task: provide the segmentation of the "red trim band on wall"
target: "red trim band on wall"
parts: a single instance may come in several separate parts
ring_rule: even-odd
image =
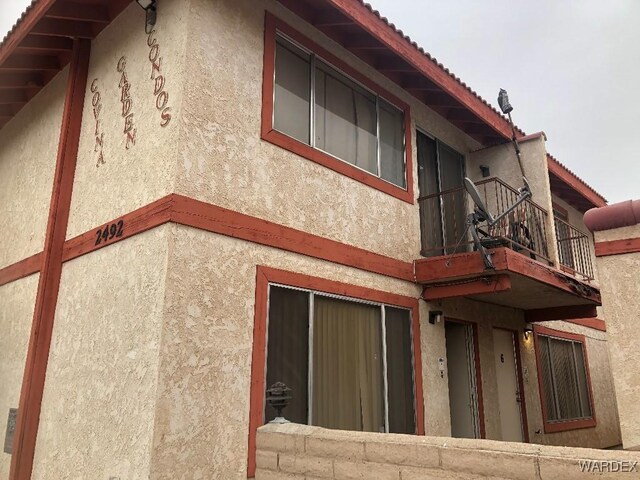
[[[595,245],[595,253],[596,257],[601,257],[640,252],[640,237],[636,238],[633,238],[617,240],[598,242]]]
[[[62,268],[62,258],[69,215],[78,148],[88,70],[91,42],[86,39],[76,39],[74,42],[65,98],[54,180],[43,253],[41,274],[39,280],[32,326],[22,384],[10,471],[10,480],[28,480],[31,476],[44,386],[55,312]]]
[[[262,90],[261,138],[271,143],[341,174],[411,204],[415,202],[413,190],[413,163],[411,143],[411,118],[409,105],[404,102],[378,85],[343,61],[268,12],[266,12],[265,19],[263,81]],[[405,164],[406,188],[400,187],[311,146],[273,129],[275,65],[276,31],[282,32],[294,40],[394,105],[403,111],[404,117]]]
[[[42,251],[20,261],[0,269],[0,286],[1,286],[25,277],[40,271],[42,264]]]
[[[576,334],[557,330],[538,325],[534,325],[534,344],[538,381],[539,393],[543,417],[544,433],[552,433],[594,427],[597,425],[595,408],[586,343],[586,339],[584,335]],[[541,373],[542,371],[540,354],[538,346],[539,336],[546,336],[575,341],[582,344],[587,381],[590,405],[592,414],[591,418],[583,419],[555,421],[550,421],[545,400],[544,386]]]
[[[268,284],[273,283],[344,296],[410,309],[412,318],[412,331],[414,355],[414,376],[416,427],[418,435],[424,435],[424,406],[422,380],[422,367],[418,299],[364,287],[356,286],[325,279],[263,266],[256,266],[256,290],[251,379],[248,446],[248,477],[254,477],[256,468],[256,441],[257,429],[263,424],[266,363],[266,342],[268,307]]]

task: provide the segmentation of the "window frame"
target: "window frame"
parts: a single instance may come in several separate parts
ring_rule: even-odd
[[[576,334],[557,330],[541,326],[536,324],[534,327],[534,344],[538,381],[541,408],[542,412],[544,429],[544,433],[551,433],[595,427],[597,424],[595,408],[590,371],[588,356],[586,345],[586,339],[584,335]],[[590,405],[591,409],[591,417],[567,420],[550,420],[545,400],[544,383],[542,377],[542,371],[541,356],[539,347],[540,337],[550,337],[565,341],[570,341],[581,344],[583,352],[587,385]]]
[[[256,439],[257,429],[264,424],[266,376],[266,366],[268,323],[268,298],[269,284],[316,292],[330,296],[345,298],[350,301],[379,304],[410,310],[413,356],[415,422],[417,435],[424,435],[424,405],[422,379],[422,367],[418,299],[364,287],[356,286],[339,282],[264,266],[258,265],[256,271],[256,289],[251,378],[248,447],[248,477],[254,477],[256,466]]]
[[[266,11],[265,20],[261,134],[262,139],[341,174],[389,195],[411,204],[415,204],[413,176],[413,162],[411,138],[411,118],[409,105],[387,91],[353,68],[270,13]],[[274,129],[273,125],[274,113],[275,56],[278,32],[299,47],[310,52],[339,73],[403,112],[404,146],[405,188],[401,187],[350,163]]]

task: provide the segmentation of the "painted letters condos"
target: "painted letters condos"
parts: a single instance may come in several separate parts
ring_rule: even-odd
[[[607,447],[621,443],[606,344],[590,234],[583,234],[582,212],[606,201],[546,152],[544,135],[518,133],[534,198],[495,227],[494,270],[487,271],[464,230],[464,220],[471,207],[461,187],[463,175],[473,179],[493,211],[503,209],[521,183],[505,119],[360,1],[160,0],[153,33],[145,34],[144,13],[134,2],[36,0],[0,46],[0,220],[4,239],[0,245],[0,425],[11,408],[19,408],[12,445],[0,457],[1,478],[184,478],[245,478],[255,473],[255,430],[276,413],[265,405],[265,388],[279,380],[293,388],[285,416],[297,422],[349,430],[470,437],[561,445]],[[526,321],[535,326],[525,338]]]

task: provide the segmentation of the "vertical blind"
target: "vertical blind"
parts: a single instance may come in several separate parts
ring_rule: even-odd
[[[279,35],[276,46],[273,127],[277,130],[313,147],[321,150],[403,188],[406,186],[404,154],[404,121],[403,112],[333,68],[314,55],[305,51]]]
[[[410,310],[385,305],[364,303],[286,287],[271,285],[269,289],[269,319],[267,349],[267,386],[281,380],[292,389],[292,400],[283,413],[288,420],[304,424],[309,423],[327,428],[376,432],[415,433],[414,376]],[[275,418],[276,412],[268,405],[265,410],[265,421]]]
[[[542,382],[543,386],[544,400],[549,421],[559,421],[590,418],[592,414],[584,354],[582,343],[548,336],[538,335]]]

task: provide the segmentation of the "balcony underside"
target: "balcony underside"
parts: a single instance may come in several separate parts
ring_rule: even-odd
[[[479,252],[473,252],[415,260],[416,282],[424,286],[423,297],[428,301],[461,296],[476,300],[525,310],[528,321],[535,321],[592,317],[596,316],[595,307],[602,304],[599,289],[559,270],[539,262],[507,248],[498,248],[491,251],[495,270],[486,269]]]

